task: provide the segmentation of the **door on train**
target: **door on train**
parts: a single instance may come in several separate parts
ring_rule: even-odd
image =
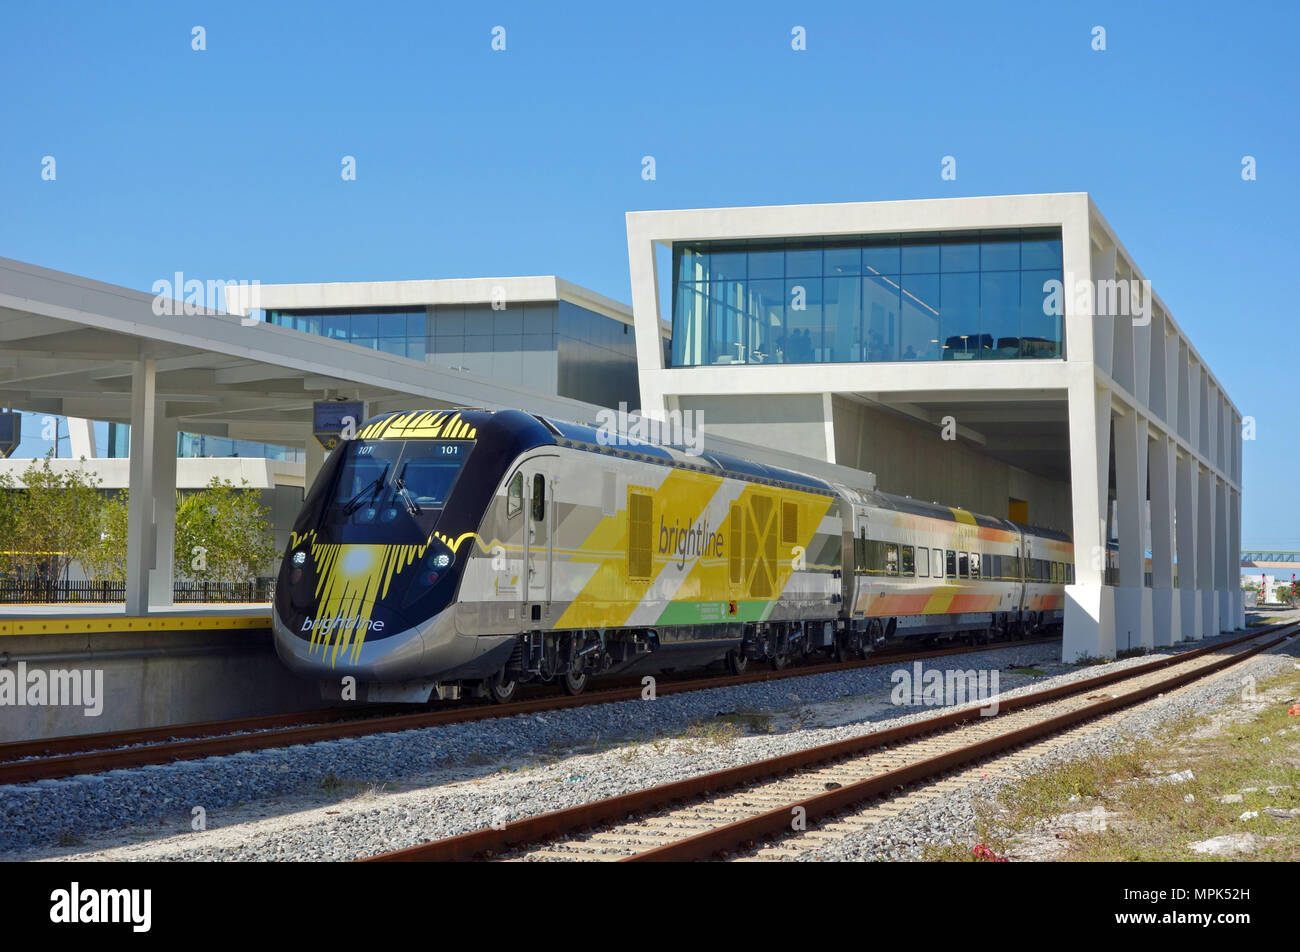
[[[555,507],[554,498],[554,478],[546,461],[537,460],[526,463],[521,468],[524,475],[527,527],[525,534],[526,546],[527,579],[524,600],[528,606],[528,620],[540,621],[544,612],[549,611],[552,588],[552,569]]]

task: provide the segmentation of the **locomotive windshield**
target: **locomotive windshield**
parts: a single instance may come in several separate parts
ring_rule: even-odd
[[[385,540],[392,541],[394,536],[426,534],[436,522],[473,444],[462,441],[400,440],[356,441],[349,446],[337,481],[323,513],[322,524],[340,532],[344,541],[369,541],[370,530],[381,530]]]

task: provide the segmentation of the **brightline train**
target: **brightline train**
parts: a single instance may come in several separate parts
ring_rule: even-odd
[[[463,410],[393,412],[373,418],[329,457],[303,502],[279,575],[272,614],[277,652],[294,672],[320,681],[325,696],[338,696],[351,678],[357,700],[414,702],[479,695],[506,702],[523,682],[557,683],[570,693],[581,692],[593,676],[686,669],[723,661],[736,674],[755,661],[779,668],[813,653],[859,658],[892,638],[1018,637],[1061,626],[1065,585],[1073,581],[1073,545],[1065,533],[856,487],[719,453],[619,439],[614,446],[604,430],[521,412]]]

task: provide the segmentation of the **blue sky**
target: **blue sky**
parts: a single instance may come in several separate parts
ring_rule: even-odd
[[[146,290],[178,269],[190,277],[296,282],[555,273],[621,301],[630,299],[623,213],[634,209],[869,200],[1087,190],[1241,410],[1257,420],[1257,439],[1245,445],[1244,544],[1300,546],[1300,516],[1292,504],[1295,430],[1290,394],[1297,352],[1284,282],[1295,274],[1299,76],[1293,53],[1300,15],[1291,3],[959,3],[529,4],[323,3],[306,6],[237,2],[5,5],[0,26],[0,255]],[[942,155],[958,158],[957,181],[939,180]],[[1257,157],[1258,181],[1241,181],[1243,155]],[[790,50],[793,26],[807,28],[807,51]],[[356,182],[339,177],[343,155],[357,158]],[[656,157],[657,180],[641,179],[641,156]],[[491,29],[506,27],[506,52],[491,51]],[[1092,51],[1090,30],[1105,26],[1107,51]],[[58,179],[42,181],[41,160],[54,155]],[[190,49],[195,25],[205,27],[207,50]]]

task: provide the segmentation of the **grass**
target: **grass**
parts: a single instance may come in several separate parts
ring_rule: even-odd
[[[1073,662],[1069,662],[1074,666],[1081,667],[1095,666],[1109,663],[1115,659],[1089,655],[1080,655]]]
[[[332,796],[344,794],[351,795],[379,795],[389,791],[390,785],[386,782],[369,782],[358,780],[344,780],[331,771],[321,778],[318,784],[318,788],[322,793]]]
[[[1281,616],[1273,616],[1263,617],[1252,619],[1247,622],[1247,627],[1263,627],[1280,622],[1284,620]]]
[[[1051,858],[1075,861],[1182,861],[1205,858],[1188,850],[1189,843],[1231,833],[1253,833],[1257,848],[1242,858],[1277,861],[1300,861],[1300,817],[1285,819],[1266,814],[1265,808],[1300,808],[1300,718],[1287,713],[1300,691],[1300,673],[1290,670],[1257,690],[1264,707],[1251,711],[1230,703],[1222,706],[1233,715],[1214,721],[1215,710],[1167,724],[1152,740],[1134,743],[1115,753],[1078,760],[1013,782],[977,806],[975,842],[967,844],[928,849],[925,859],[975,862],[971,848],[981,842],[998,854],[1015,853],[1030,836],[1057,828],[1056,839],[1066,847]],[[1062,830],[1057,819],[1065,814],[1094,812],[1099,807],[1109,812],[1103,828],[1093,831]],[[1176,783],[1160,779],[1190,769],[1194,779]],[[1228,794],[1241,795],[1241,802],[1224,803],[1219,799]],[[1258,817],[1244,821],[1239,818],[1244,811],[1258,811]]]
[[[1082,667],[1102,665],[1127,658],[1144,656],[1150,652],[1147,648],[1140,646],[1119,651],[1111,658],[1083,654],[1070,663],[1074,666]]]
[[[684,749],[688,753],[698,753],[700,748],[731,745],[743,732],[741,725],[723,716],[707,721],[696,722],[689,725],[681,736],[688,743]]]
[[[757,712],[732,712],[719,715],[718,720],[736,725],[746,733],[773,733],[773,715],[769,713]]]

